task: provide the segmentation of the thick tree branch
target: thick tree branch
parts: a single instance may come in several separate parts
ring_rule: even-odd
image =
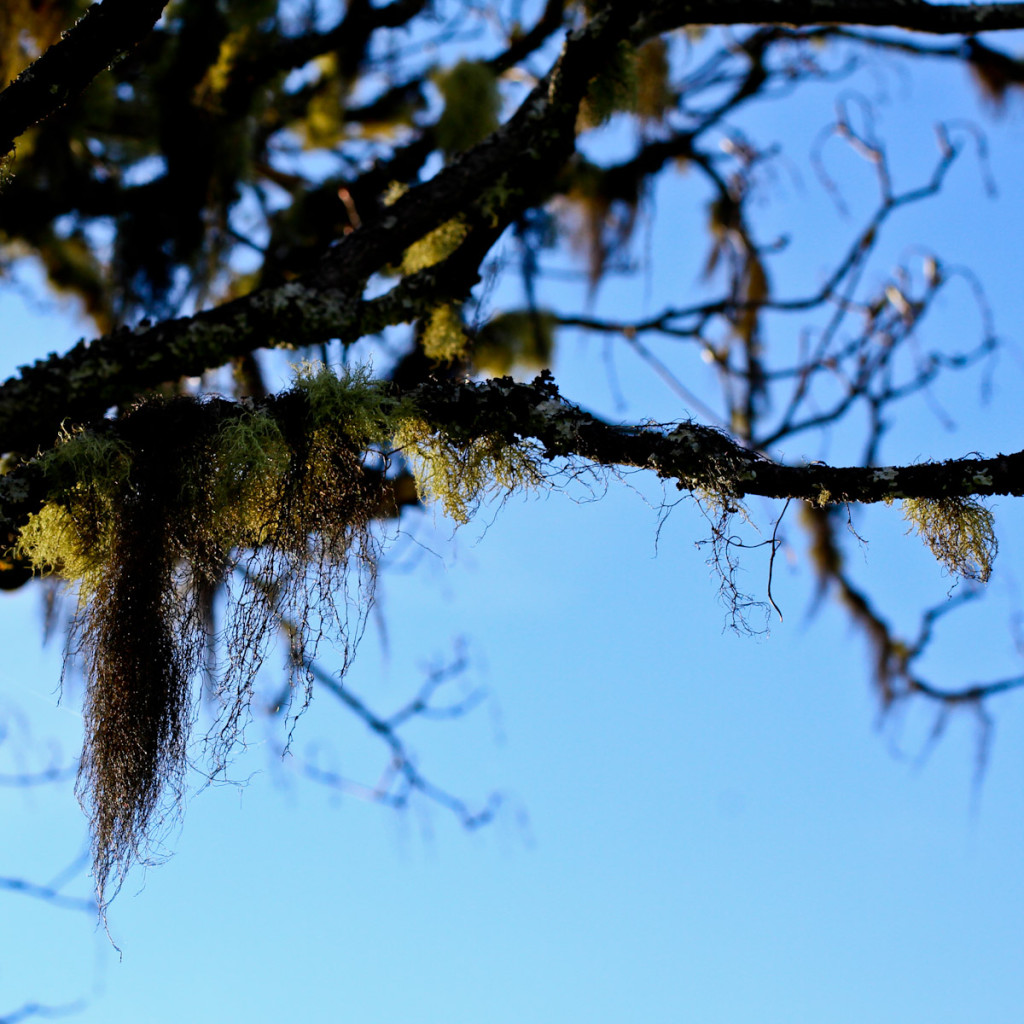
[[[581,457],[600,465],[650,469],[686,490],[703,490],[738,498],[751,494],[774,498],[799,498],[818,503],[870,503],[906,498],[938,498],[975,495],[1024,494],[1024,451],[988,459],[964,459],[890,467],[833,467],[823,464],[789,466],[769,459],[738,444],[712,428],[693,423],[680,423],[669,431],[645,427],[608,424],[561,400],[550,376],[543,375],[531,384],[518,384],[507,378],[476,384],[464,382],[438,382],[422,387],[416,399],[431,421],[444,429],[477,437],[492,432],[503,436],[536,438],[544,447],[547,457]]]
[[[13,149],[15,141],[25,130],[54,113],[86,87],[96,75],[131,51],[153,27],[163,11],[166,0],[104,0],[91,8],[62,39],[45,52],[0,93],[0,159]]]
[[[494,239],[521,209],[536,199],[535,183],[548,181],[574,150],[576,112],[595,68],[602,65],[632,21],[630,15],[620,12],[604,14],[570,37],[555,67],[504,126],[427,182],[409,191],[379,216],[340,240],[311,275],[279,287],[264,289],[197,315],[120,331],[89,343],[82,341],[64,356],[53,354],[0,385],[0,450],[30,453],[51,442],[62,421],[85,421],[163,381],[200,373],[256,348],[273,344],[304,345],[335,338],[353,340],[386,324],[413,318],[449,295],[418,286],[415,277],[407,282],[420,301],[409,300],[403,311],[393,302],[382,322],[380,301],[372,304],[372,323],[362,323],[359,298],[369,277],[399,260],[406,247],[436,227],[477,203],[476,217],[489,220],[492,226],[479,234]],[[474,284],[461,266],[462,288]]]
[[[478,383],[458,380],[434,380],[405,392],[429,423],[456,439],[472,440],[495,435],[509,440],[536,439],[549,459],[580,459],[608,468],[626,467],[653,471],[662,479],[674,481],[679,489],[716,494],[727,500],[751,495],[803,499],[814,504],[873,503],[908,498],[940,498],[1002,494],[1024,496],[1024,453],[887,467],[834,467],[823,464],[784,465],[745,448],[714,428],[690,422],[677,424],[671,429],[607,423],[562,399],[550,374],[544,373],[529,385],[506,377]],[[0,546],[12,545],[26,518],[44,503],[49,485],[34,460],[0,476]],[[248,415],[252,407],[217,399],[223,416]],[[272,410],[277,403],[301,401],[294,392],[281,397],[269,396],[262,404]],[[105,420],[100,428],[116,436],[118,424]]]

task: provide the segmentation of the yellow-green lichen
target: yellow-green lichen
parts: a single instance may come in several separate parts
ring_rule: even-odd
[[[309,149],[330,148],[337,145],[344,136],[344,94],[336,52],[319,56],[315,62],[320,72],[320,78],[314,89],[306,110],[306,116],[300,123],[300,130],[304,137],[305,147]]]
[[[459,310],[461,303],[447,303],[435,307],[427,317],[422,336],[422,346],[427,357],[439,363],[451,364],[463,358],[467,348],[467,339]]]
[[[317,427],[329,426],[340,430],[351,439],[362,446],[387,444],[391,436],[391,425],[396,416],[401,414],[402,404],[387,395],[382,382],[372,378],[370,368],[365,366],[346,369],[337,375],[325,365],[317,363],[304,363],[296,368],[295,388],[306,395],[313,424]]]
[[[407,184],[396,181],[391,181],[382,196],[383,205],[390,206],[410,190]]]
[[[641,120],[658,123],[662,122],[666,113],[676,105],[678,97],[671,85],[668,43],[664,37],[655,37],[638,48],[635,55],[636,78],[635,109],[637,115]]]
[[[80,582],[82,594],[88,594],[97,584],[109,559],[112,540],[112,511],[127,481],[132,462],[130,450],[120,441],[92,432],[63,433],[55,448],[40,457],[40,466],[49,485],[49,500],[22,527],[14,552],[21,558],[27,559],[39,574],[56,573],[69,580]]]
[[[241,547],[259,547],[277,532],[283,483],[290,468],[292,455],[279,426],[273,418],[263,413],[253,413],[227,423],[219,429],[215,441],[214,477],[212,485],[214,520],[221,545],[226,551]]]
[[[938,499],[905,499],[902,503],[903,515],[928,546],[932,553],[951,573],[984,583],[989,579],[997,547],[992,513],[975,499],[967,497],[946,497]]]
[[[85,741],[77,790],[91,817],[94,874],[100,906],[164,821],[168,798],[179,796],[194,716],[194,678],[212,672],[223,704],[222,719],[210,740],[215,772],[222,767],[245,722],[255,677],[283,620],[290,624],[295,685],[310,681],[302,669],[314,655],[319,636],[328,633],[346,660],[360,634],[372,597],[381,545],[372,520],[395,512],[386,466],[399,452],[413,464],[421,496],[438,500],[455,521],[463,524],[482,500],[542,483],[542,455],[537,445],[493,434],[477,437],[437,429],[424,420],[408,399],[397,399],[363,367],[337,375],[322,365],[299,366],[293,390],[257,406],[235,407],[221,400],[199,401],[183,396],[142,402],[113,425],[64,436],[58,446],[37,458],[48,489],[47,502],[21,531],[17,552],[42,571],[79,581],[80,604],[69,647],[83,660],[86,682]],[[218,665],[213,645],[224,653]]]
[[[608,62],[590,82],[586,96],[580,106],[577,126],[578,130],[592,129],[603,124],[616,112],[636,110],[638,85],[637,52],[628,41],[621,41]]]
[[[469,231],[462,218],[456,217],[444,223],[409,246],[404,255],[401,267],[403,274],[411,274],[435,265],[450,256],[461,244]]]
[[[425,501],[437,501],[456,523],[465,524],[482,501],[517,490],[533,489],[543,484],[542,455],[539,449],[529,442],[509,442],[496,435],[488,435],[464,441],[454,440],[446,434],[435,430],[423,420],[413,416],[404,420],[396,431],[394,444],[408,459],[415,475],[418,493]]]

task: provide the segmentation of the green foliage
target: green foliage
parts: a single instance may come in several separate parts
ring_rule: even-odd
[[[925,542],[935,557],[952,573],[969,579],[988,582],[998,546],[994,528],[994,518],[991,512],[975,499],[967,497],[947,497],[939,499],[905,499],[902,503],[903,515]]]
[[[441,150],[450,158],[477,143],[499,127],[501,98],[494,72],[482,62],[464,60],[445,71],[434,74],[434,80],[444,99],[444,109],[435,128],[435,137]]]

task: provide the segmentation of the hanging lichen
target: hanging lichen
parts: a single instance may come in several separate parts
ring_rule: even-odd
[[[434,74],[434,80],[444,99],[444,110],[434,128],[438,147],[450,158],[474,145],[498,128],[501,99],[494,72],[483,62],[463,60],[448,70]]]
[[[297,125],[305,149],[330,149],[343,141],[350,127],[345,120],[347,96],[350,83],[346,79],[336,51],[318,56],[312,63],[320,76],[307,90],[309,97],[305,118]],[[388,122],[387,129],[393,133],[397,128],[396,122]]]
[[[987,101],[995,111],[1000,112],[1004,109],[1007,93],[1012,89],[1020,89],[1024,83],[1024,61],[1007,55],[999,51],[988,48],[975,37],[971,37],[964,41],[962,49],[968,67],[983,99]]]
[[[902,503],[903,514],[912,527],[923,539],[933,554],[951,573],[973,580],[988,582],[998,546],[992,513],[977,500],[967,497],[947,497],[938,499],[905,499]]]
[[[412,417],[402,423],[395,435],[395,445],[409,460],[415,476],[418,493],[425,501],[437,501],[455,523],[466,524],[480,503],[490,497],[516,490],[534,489],[543,483],[541,451],[536,446],[524,441],[513,443],[497,435],[488,435],[460,441],[443,432],[434,430],[425,421]]]
[[[661,36],[649,40],[636,50],[636,89],[635,112],[643,122],[662,123],[667,112],[675,107],[679,97],[671,85],[667,41]]]
[[[523,442],[498,437],[462,438],[429,427],[408,398],[398,398],[361,368],[338,377],[323,366],[301,366],[292,390],[255,405],[183,397],[145,402],[115,423],[69,435],[39,460],[49,499],[22,529],[16,552],[40,571],[78,582],[80,602],[68,649],[82,661],[86,683],[84,718],[86,735],[77,791],[91,818],[95,880],[101,908],[133,862],[143,858],[167,811],[178,807],[196,706],[192,682],[202,671],[213,674],[222,717],[207,740],[214,773],[223,767],[245,723],[254,681],[278,626],[286,620],[291,628],[292,679],[302,707],[309,696],[309,664],[321,637],[329,633],[346,665],[373,599],[379,543],[370,521],[387,507],[387,464],[398,449],[417,466],[421,495],[437,497],[456,520],[464,523],[477,503],[492,494],[540,482],[539,455]],[[208,595],[219,587],[225,592],[225,613],[217,638],[211,635]],[[210,663],[211,650],[219,646],[221,664]]]
[[[628,245],[635,227],[640,196],[638,179],[632,175],[617,175],[579,156],[568,168],[571,183],[565,193],[566,230],[573,248],[587,259],[589,284],[594,289],[602,277],[610,258],[623,252]]]
[[[595,128],[603,124],[615,113],[636,110],[638,83],[637,51],[628,41],[620,41],[610,60],[589,83],[587,92],[580,106],[577,124],[578,131]]]

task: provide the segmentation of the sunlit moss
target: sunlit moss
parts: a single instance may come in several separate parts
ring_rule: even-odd
[[[113,425],[69,435],[38,460],[49,493],[42,509],[23,527],[16,551],[41,572],[56,572],[79,584],[80,604],[69,649],[82,658],[87,684],[83,714],[86,735],[77,790],[91,817],[94,873],[101,907],[131,864],[146,856],[147,845],[180,798],[195,713],[194,679],[203,669],[216,681],[223,717],[209,740],[215,771],[225,764],[246,720],[254,680],[282,619],[288,622],[295,647],[294,685],[311,685],[305,665],[325,632],[345,657],[356,641],[372,599],[381,544],[371,522],[388,506],[389,480],[381,470],[399,450],[415,467],[421,495],[438,500],[457,522],[465,522],[481,500],[540,483],[542,455],[533,445],[492,435],[473,440],[430,428],[407,399],[396,398],[363,367],[336,375],[321,364],[298,367],[293,389],[254,407],[180,397],[143,402]],[[218,671],[212,640],[212,594],[219,591],[227,596],[216,635],[224,655]]]
[[[382,382],[372,378],[371,370],[368,366],[348,368],[337,374],[325,365],[305,363],[296,368],[295,388],[307,397],[313,426],[336,426],[355,442],[363,446],[388,444],[391,434],[391,423],[401,412],[402,404],[387,394]]]
[[[905,499],[902,503],[903,515],[925,542],[933,554],[951,573],[971,579],[986,582],[989,578],[998,546],[994,528],[994,518],[991,512],[975,499],[967,497],[948,497],[937,499]]]
[[[212,110],[219,109],[222,94],[230,83],[232,74],[248,43],[251,33],[251,28],[247,26],[227,35],[221,42],[216,60],[208,68],[202,80],[196,88],[196,99],[198,103]]]
[[[422,335],[422,346],[427,357],[440,363],[451,364],[463,358],[466,352],[467,340],[459,310],[459,304],[445,303],[434,308],[427,318]]]
[[[450,256],[462,243],[468,232],[466,224],[459,216],[444,223],[409,246],[404,255],[401,267],[403,274],[411,274],[435,265]]]
[[[306,147],[311,149],[330,148],[338,144],[344,136],[344,109],[342,83],[339,77],[337,55],[331,52],[317,58],[316,63],[321,73],[320,80],[306,108],[306,115],[300,125]]]
[[[541,469],[543,457],[538,447],[525,441],[511,443],[496,435],[487,435],[466,441],[455,441],[444,433],[433,430],[425,421],[410,416],[399,425],[395,435],[395,445],[409,460],[415,475],[418,493],[426,501],[437,501],[456,523],[466,524],[480,503],[492,497],[503,496],[512,491],[533,489],[544,483]]]
[[[679,97],[671,87],[667,40],[662,37],[655,37],[638,48],[635,55],[636,69],[636,89],[635,112],[642,121],[661,122],[668,111],[675,107]]]
[[[407,184],[396,181],[390,182],[383,195],[382,200],[385,206],[391,206],[400,198],[410,190]]]
[[[112,510],[127,482],[132,463],[131,452],[122,442],[93,432],[64,433],[54,449],[40,458],[40,464],[50,488],[51,499],[22,527],[16,549],[18,556],[29,561],[39,574],[56,573],[68,580],[79,582],[82,594],[88,594],[95,588],[110,557],[113,523]]]
[[[291,464],[292,454],[276,421],[266,414],[254,413],[222,425],[216,436],[212,486],[216,528],[220,535],[222,547],[229,550],[239,547],[259,547],[278,530],[282,487]]]

